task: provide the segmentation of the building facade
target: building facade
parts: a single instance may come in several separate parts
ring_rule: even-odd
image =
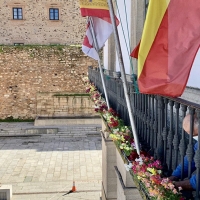
[[[120,0],[116,0],[115,8],[116,12],[115,12],[120,22],[118,29],[119,36],[125,68],[126,73],[128,74],[133,73],[131,72],[137,73],[136,64],[136,60],[132,58],[129,57],[130,53],[136,45],[137,45],[141,38],[144,23],[146,14],[146,8],[148,4],[148,0],[126,0],[125,4],[124,1]],[[107,42],[106,43],[104,49],[104,65],[106,69],[109,69],[115,71],[119,71],[119,66],[116,53],[112,50],[115,49],[115,45],[114,36],[111,36]]]
[[[115,0],[116,4],[114,4],[116,9],[116,14],[120,21],[120,25],[118,27],[119,37],[122,51],[123,59],[125,70],[127,74],[133,74],[131,73],[137,74],[137,60],[129,56],[132,51],[138,44],[141,38],[143,28],[147,10],[148,8],[148,0],[126,0],[125,4],[123,0]],[[199,97],[200,91],[200,81],[199,77],[200,71],[200,50],[197,54],[193,64],[187,84],[187,86],[181,98],[198,103],[200,103]],[[107,42],[104,48],[104,67],[112,71],[120,71],[119,67],[119,63],[117,58],[116,51],[112,51],[115,49],[115,45],[114,36],[111,36]]]
[[[96,61],[84,55],[80,47],[86,30],[86,19],[81,17],[79,9],[79,1],[65,0],[0,0],[0,65],[0,89],[1,95],[0,100],[1,104],[0,111],[0,119],[11,118],[15,118],[25,119],[29,118],[33,119],[39,115],[43,115],[45,111],[52,107],[50,103],[54,94],[85,93],[85,87],[82,78],[87,76],[88,66],[97,66]],[[43,96],[47,101],[44,105],[40,106],[39,112],[37,108],[40,102],[44,102]],[[63,109],[58,108],[56,112]],[[66,108],[64,112],[67,116]]]
[[[79,2],[70,0],[0,0],[0,28],[1,26],[0,33],[0,44],[3,45],[39,44],[40,45],[61,44],[65,45],[74,44],[81,44],[85,33],[86,25],[85,20],[87,19],[81,17],[79,10]]]

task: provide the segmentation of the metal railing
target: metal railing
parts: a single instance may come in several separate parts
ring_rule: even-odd
[[[198,150],[194,153],[194,145],[197,141],[194,140],[192,135],[188,135],[182,127],[182,121],[187,113],[191,113],[191,124],[194,124],[194,113],[200,116],[200,105],[178,98],[172,98],[156,95],[148,95],[135,92],[133,82],[129,81],[128,84],[128,90],[129,92],[137,130],[140,142],[145,150],[149,152],[153,157],[162,161],[163,171],[166,176],[170,176],[173,171],[180,162],[182,166],[181,179],[182,181],[185,177],[183,176],[184,166],[184,158],[186,155],[189,163],[188,170],[188,178],[192,176],[191,166],[194,159],[195,163],[197,174],[197,188],[199,188],[200,173],[200,151]],[[105,85],[106,85],[110,106],[118,112],[121,118],[125,121],[126,125],[130,125],[122,83],[119,72],[104,71]],[[91,82],[93,82],[100,92],[104,95],[100,74],[98,69],[93,69],[89,66],[89,78]],[[199,189],[196,192],[196,199],[199,199]],[[190,132],[193,132],[193,126],[190,127]]]

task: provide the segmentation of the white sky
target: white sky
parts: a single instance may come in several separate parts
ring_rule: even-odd
[[[190,74],[188,81],[187,86],[198,88],[200,88],[200,50],[199,50],[194,61]]]

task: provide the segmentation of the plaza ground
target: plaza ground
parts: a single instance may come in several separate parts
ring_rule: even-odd
[[[0,183],[5,184],[12,185],[13,189],[13,200],[56,200],[60,199],[77,200],[99,200],[101,195],[102,169],[102,155],[101,146],[100,125],[71,125],[58,127],[59,130],[57,134],[26,134],[25,131],[28,128],[33,127],[33,123],[0,123]],[[77,191],[64,196],[72,187],[73,181],[75,181]]]

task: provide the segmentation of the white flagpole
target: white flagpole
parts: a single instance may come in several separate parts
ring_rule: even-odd
[[[98,56],[98,63],[100,71],[101,78],[104,91],[107,105],[109,110],[110,106],[108,98],[107,91],[105,85],[104,77],[103,72],[101,65],[100,57]],[[88,17],[90,25],[89,28],[93,38],[94,43],[94,47],[96,50],[98,54],[99,55],[99,49],[96,37],[94,30],[94,26],[92,17]]]
[[[121,73],[122,80],[125,96],[127,106],[132,129],[134,140],[136,147],[136,149],[139,156],[140,154],[140,149],[138,137],[136,132],[136,128],[133,116],[132,108],[131,107],[129,93],[128,95],[127,83],[125,71],[124,65],[121,48],[119,40],[118,30],[117,29],[114,12],[112,0],[107,0],[109,7],[109,9],[111,20],[113,27],[115,40],[116,46],[117,56],[118,54],[119,65]]]

